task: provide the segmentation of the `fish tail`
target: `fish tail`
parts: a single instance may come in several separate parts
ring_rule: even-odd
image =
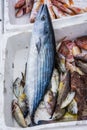
[[[31,122],[28,126],[28,127],[32,127],[37,125],[34,121],[34,114],[30,116],[31,118]]]

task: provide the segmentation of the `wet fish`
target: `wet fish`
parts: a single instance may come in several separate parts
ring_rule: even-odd
[[[55,14],[56,18],[60,18],[60,16],[61,12],[59,15],[59,11],[57,7],[53,5],[52,8],[53,6],[53,10]]]
[[[87,62],[87,54],[83,53],[80,54],[73,57],[77,60],[80,60],[84,62]]]
[[[62,48],[60,47],[64,45],[62,45],[63,41],[67,38],[65,37],[63,38],[59,41],[57,42],[56,51],[56,68],[58,69],[59,73],[64,72],[62,73],[66,72],[65,62],[66,62],[65,56],[58,51]],[[63,48],[65,53],[67,53],[67,51],[66,47],[64,48]]]
[[[44,98],[44,100],[45,106],[48,112],[51,116],[52,117],[55,107],[57,100],[57,95],[59,83],[59,74],[57,70],[58,69],[54,69],[51,81],[51,86],[50,91],[49,89]]]
[[[19,95],[22,95],[24,91],[25,81],[26,77],[26,73],[27,63],[25,65],[25,71],[26,72],[22,73],[21,72],[22,78],[18,78],[20,77],[16,78],[16,79],[13,84],[13,92],[16,97],[17,98],[21,96]]]
[[[85,74],[80,70],[81,69],[72,64],[68,62],[66,62],[66,67],[68,71],[69,69],[71,73],[75,71],[82,75]]]
[[[15,16],[18,18],[22,16],[31,12],[33,5],[33,0],[28,0],[28,3],[21,8],[16,12]]]
[[[32,35],[32,39],[30,45],[28,58],[27,67],[26,79],[25,92],[29,101],[29,111],[32,122],[33,124],[34,120],[34,115],[37,108],[40,103],[40,102],[43,98],[48,88],[50,82],[54,67],[55,55],[55,49],[56,51],[55,43],[55,39],[52,25],[51,20],[47,7],[47,5],[43,4],[45,5],[42,5],[39,11],[35,22],[33,31]]]
[[[20,126],[23,127],[27,127],[27,123],[26,123],[23,115],[21,110],[16,101],[17,100],[13,100],[12,105],[12,114],[15,119]]]
[[[21,81],[23,80],[19,78],[18,78],[14,81],[13,86],[13,92],[17,98],[23,93],[24,89],[23,85]]]
[[[73,49],[75,46],[75,42],[71,40],[67,40],[63,42],[66,42],[64,43],[68,49],[69,50],[69,54],[67,55],[66,56],[66,61],[71,62],[71,64],[74,60],[73,55]]]
[[[44,101],[42,100],[39,105],[35,113],[34,120],[36,124],[37,124],[39,120],[51,120],[50,117],[51,117],[46,108],[45,105]],[[43,115],[43,113],[44,113],[44,114]]]
[[[70,85],[71,81],[69,80],[71,80],[70,71],[67,71],[63,78],[65,79],[61,80],[59,85],[58,92],[58,96],[57,103],[55,109],[55,113],[54,111],[53,117],[55,120],[56,116],[58,120],[62,115],[63,116],[65,111],[63,110],[65,109],[61,109],[61,105],[67,96],[70,91],[71,87]],[[61,116],[59,116],[60,114]]]
[[[55,12],[54,12],[51,0],[47,0],[46,2],[49,12],[50,16],[52,20],[56,18]]]
[[[34,23],[36,19],[36,17],[40,8],[40,7],[43,3],[43,0],[34,0],[33,6],[30,17],[30,23]]]
[[[77,46],[75,46],[77,45],[73,46],[72,50],[73,56],[75,56],[81,53],[81,49]]]
[[[59,82],[60,78],[59,80],[59,74],[57,69],[54,69],[51,81],[51,86],[52,84],[51,90],[53,93],[53,95],[57,95],[56,94],[58,90]]]
[[[72,63],[66,62],[66,68],[68,71],[69,69],[71,73],[75,71],[76,71],[76,66],[71,64]]]
[[[87,74],[87,63],[85,63],[79,60],[75,60],[76,67],[77,65],[83,72]]]
[[[70,104],[69,104],[68,108],[68,112],[71,114],[77,114],[78,112],[78,108],[77,103],[74,98]]]
[[[22,5],[23,7],[26,2],[26,0],[18,0],[18,1],[15,5],[15,9],[18,9],[22,7]]]
[[[54,4],[53,5],[57,6],[56,7],[60,9],[64,12],[70,15],[71,15],[75,14],[60,2],[55,0],[51,2]]]
[[[25,94],[24,93],[22,94],[18,97],[18,104],[23,114],[24,118],[27,116],[29,111],[28,110],[28,102]]]
[[[76,7],[72,7],[68,6],[68,10],[69,9],[75,13],[75,14],[79,14],[84,13],[84,10],[80,8]]]
[[[66,56],[69,55],[69,50],[65,43],[66,42],[62,42],[62,43],[59,49],[59,53],[61,53],[64,57],[68,57]]]
[[[57,100],[56,96],[54,96],[52,91],[50,90],[48,90],[48,91],[44,98],[45,108],[46,106],[47,111],[50,115],[51,116],[52,116],[55,106],[56,102],[56,98]]]
[[[67,71],[64,76],[64,77],[63,81],[61,81],[59,86],[58,93],[58,99],[57,103],[60,107],[61,105],[67,96],[67,95],[70,91],[71,87],[70,83],[71,85],[71,76],[70,71]]]
[[[25,119],[25,121],[28,127],[30,126],[31,122],[31,121],[30,117],[29,112]]]
[[[64,56],[60,54],[58,55],[59,57],[59,67],[61,71],[61,72],[65,73],[66,71],[66,65],[65,67],[66,60]]]
[[[60,108],[66,108],[64,107],[68,106],[75,96],[75,92],[69,92],[67,96],[63,102],[62,103]]]
[[[71,62],[73,62],[74,61],[73,54],[72,50],[75,45],[75,42],[70,40],[64,40],[62,43],[61,47],[59,49],[59,53],[61,53],[66,59],[66,61]]]
[[[61,47],[63,43],[63,42],[67,37],[66,36],[64,37],[57,42],[56,51],[58,52]]]
[[[80,47],[82,49],[83,49],[87,50],[87,36],[83,36],[78,38],[75,40],[76,45]]]

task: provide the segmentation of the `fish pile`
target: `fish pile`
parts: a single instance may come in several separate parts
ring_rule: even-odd
[[[57,53],[59,58],[58,61],[60,61],[60,66],[59,64],[60,72],[61,70],[63,74],[65,70],[65,69],[69,71],[70,71],[71,75],[71,90],[75,92],[75,96],[73,102],[72,101],[69,105],[68,107],[68,111],[69,113],[71,109],[72,115],[75,111],[77,114],[77,120],[83,120],[87,119],[87,36],[81,36],[83,37],[79,37],[73,40],[67,40],[66,38],[62,40],[63,41],[59,43],[57,47]],[[74,108],[72,109],[73,104],[74,102]]]
[[[58,19],[62,17],[64,17],[80,14],[86,12],[87,12],[87,8],[81,9],[83,8],[75,7],[74,4],[73,0],[66,0],[68,1],[64,0],[45,0],[47,1],[41,0],[17,0],[19,1],[15,4],[15,8],[14,6],[16,12],[15,14],[16,18],[18,18],[26,14],[29,14],[29,21],[30,23],[34,23],[36,18],[36,16],[40,7],[43,3],[47,4],[48,9],[50,14],[50,16],[52,20],[54,19]]]
[[[13,90],[14,98],[12,102],[12,114],[13,116],[21,127],[27,127],[30,121],[28,107],[28,101],[25,93],[24,92],[25,78],[25,74],[22,73],[22,78],[17,77],[13,84]]]
[[[25,127],[43,124],[55,122],[66,121],[80,120],[87,119],[87,78],[86,80],[87,74],[86,68],[87,66],[87,36],[83,36],[75,39],[74,40],[70,40],[65,37],[56,44],[55,43],[55,38],[53,29],[49,12],[46,3],[41,6],[35,21],[30,44],[27,63],[24,75],[22,72],[22,79],[18,78],[17,78],[13,84],[13,92],[16,98],[12,102],[12,114],[13,116],[20,126]],[[46,113],[48,113],[48,116],[43,120],[44,115],[42,110],[40,111],[41,107],[41,103]],[[35,120],[38,111],[42,112],[42,116],[40,115],[39,114],[40,118],[37,123]]]

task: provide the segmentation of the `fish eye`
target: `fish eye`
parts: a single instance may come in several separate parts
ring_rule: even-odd
[[[41,18],[42,22],[43,21],[47,18],[46,17],[44,14]]]

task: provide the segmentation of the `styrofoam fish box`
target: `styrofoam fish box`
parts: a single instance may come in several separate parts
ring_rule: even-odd
[[[6,128],[13,127],[11,128],[18,127],[13,118],[12,117],[11,105],[13,97],[12,85],[15,78],[20,77],[21,72],[23,72],[25,67],[25,63],[27,62],[27,57],[29,46],[30,41],[31,39],[32,33],[28,31],[21,33],[5,34],[2,41],[3,46],[2,48],[3,52],[2,61],[2,73],[3,79],[1,83],[2,84],[0,87],[0,96],[2,97],[0,100],[2,99],[1,106],[4,110],[1,115],[0,118],[2,121],[2,126]],[[77,25],[69,26],[59,29],[55,29],[55,32],[56,42],[60,40],[62,38],[66,36],[70,39],[73,39],[77,37],[87,35],[87,23],[82,23]],[[49,128],[50,130],[55,128],[67,126],[67,127],[71,126],[82,125],[86,125],[87,123],[86,119],[85,121],[60,122],[51,124],[36,126],[32,128],[24,128],[29,130],[32,129],[39,129],[43,128],[45,129]],[[42,117],[46,118],[44,115],[45,115],[45,111],[44,113],[42,116],[40,115],[41,120],[42,118]]]
[[[29,14],[25,15],[20,18],[16,18],[15,15],[15,11],[14,7],[15,3],[19,0],[5,0],[4,7],[5,7],[4,10],[5,14],[4,12],[4,31],[11,31],[9,30],[14,31],[21,30],[32,29],[33,24],[29,23]],[[73,16],[64,17],[59,19],[56,19],[52,21],[53,23],[54,28],[59,27],[57,26],[63,27],[68,25],[72,25],[76,23],[81,23],[86,20],[87,20],[87,13],[82,13],[84,14],[81,14]],[[84,8],[87,7],[87,0],[74,0],[75,5],[76,7],[80,7]]]

